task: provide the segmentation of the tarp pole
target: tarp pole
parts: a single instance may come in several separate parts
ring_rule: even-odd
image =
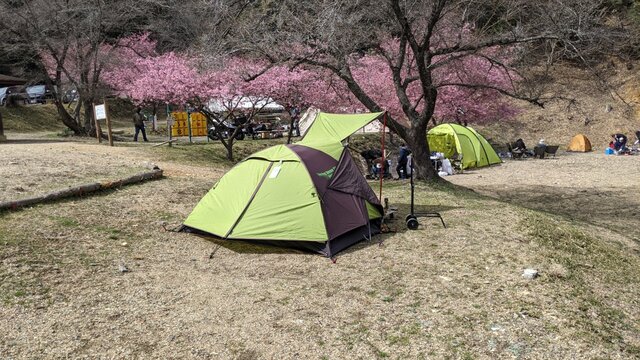
[[[386,110],[383,116],[383,124],[381,140],[382,160],[383,167],[382,168],[382,173],[380,177],[380,181],[379,200],[382,201],[382,197],[383,183],[384,176],[387,170],[391,172],[391,169],[386,169],[387,165],[386,161],[385,146],[385,134],[387,117],[387,113]]]

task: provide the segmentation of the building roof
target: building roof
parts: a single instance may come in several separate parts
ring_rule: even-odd
[[[0,87],[11,86],[17,85],[21,85],[26,84],[27,80],[20,78],[6,75],[0,74]]]

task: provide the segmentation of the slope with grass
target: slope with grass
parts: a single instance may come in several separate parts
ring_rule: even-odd
[[[55,105],[51,103],[46,104],[22,105],[15,107],[0,107],[3,118],[4,130],[19,133],[48,132],[59,132],[64,130],[65,126],[59,119]],[[133,105],[126,101],[119,99],[111,99],[108,101],[111,118],[115,126],[130,126],[131,123],[130,118],[133,111]],[[68,111],[72,113],[76,103],[72,103]]]
[[[640,72],[637,67],[630,70],[620,64],[608,70],[610,74],[608,86],[603,86],[596,81],[590,71],[559,65],[551,72],[549,95],[559,96],[557,100],[548,103],[542,108],[520,102],[514,104],[522,110],[511,120],[498,120],[494,123],[476,126],[478,130],[494,143],[502,145],[508,141],[512,142],[522,137],[527,145],[534,145],[541,139],[545,139],[547,143],[561,145],[561,149],[566,147],[573,136],[577,134],[585,134],[591,141],[596,150],[603,150],[611,140],[610,135],[614,133],[625,133],[631,139],[635,139],[634,132],[640,130]]]

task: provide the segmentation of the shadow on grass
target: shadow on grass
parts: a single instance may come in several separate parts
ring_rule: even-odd
[[[310,251],[306,251],[289,247],[280,246],[273,244],[262,243],[257,241],[245,240],[226,240],[216,237],[196,234],[192,234],[199,237],[214,244],[236,253],[241,254],[311,254],[319,254]]]
[[[500,186],[483,186],[475,189],[485,194],[490,193],[493,198],[530,209],[540,211],[572,221],[578,221],[598,225],[628,237],[637,236],[633,239],[639,242],[638,231],[640,227],[640,203],[637,199],[637,193],[631,188],[624,190],[614,188],[610,189],[588,188],[577,189],[569,186],[555,186],[538,185],[534,186],[522,186],[507,188]]]
[[[292,247],[288,247],[287,241],[282,241],[281,244],[260,242],[261,241],[241,240],[224,240],[216,237],[197,234],[192,234],[221,247],[239,254],[294,254],[301,255],[324,256],[311,250]],[[365,239],[341,251],[337,255],[338,259],[342,255],[361,250],[373,246],[378,246],[386,240],[394,235],[395,231],[393,232],[373,235],[370,240]],[[213,251],[214,256],[216,250]]]

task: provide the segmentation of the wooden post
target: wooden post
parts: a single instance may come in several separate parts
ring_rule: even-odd
[[[191,118],[191,114],[190,110],[187,109],[187,121],[188,129],[189,143],[192,143],[192,135]]]
[[[112,134],[112,129],[109,116],[108,103],[107,105],[106,99],[103,99],[104,105],[105,105],[105,109],[106,119],[105,119],[107,127],[108,137],[109,144],[110,146],[114,146]]]
[[[5,141],[7,140],[4,134],[3,123],[2,118],[2,114],[0,111],[0,143],[1,141]]]
[[[383,115],[383,124],[381,141],[382,163],[383,167],[382,168],[383,171],[381,177],[380,175],[380,180],[379,199],[382,199],[383,183],[384,176],[387,170],[387,165],[385,149],[385,134],[387,118],[387,115],[386,110]],[[391,169],[388,169],[389,172],[391,172]]]
[[[96,135],[99,143],[103,142],[102,141],[101,136],[101,129],[99,123],[99,122],[95,113],[95,104],[92,102],[91,104],[93,108],[92,110],[94,118],[95,123]]]

